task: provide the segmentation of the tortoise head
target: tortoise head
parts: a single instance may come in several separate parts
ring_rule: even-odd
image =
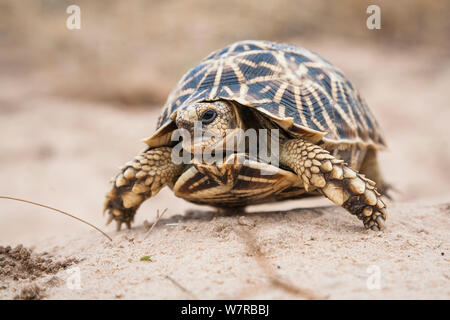
[[[227,141],[231,140],[242,126],[242,122],[238,108],[234,103],[227,101],[221,100],[219,101],[194,103],[178,110],[175,121],[177,128],[186,130],[189,135],[183,139],[183,148],[192,153],[204,152],[206,149],[211,150],[218,148],[226,149],[227,145]]]

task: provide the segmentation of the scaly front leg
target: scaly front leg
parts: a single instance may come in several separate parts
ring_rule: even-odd
[[[352,214],[356,215],[359,219],[363,221],[365,227],[375,230],[383,229],[386,218],[386,207],[375,187],[375,182],[370,180],[346,166],[344,162],[333,157],[329,152],[317,145],[305,141],[301,139],[293,139],[286,142],[281,146],[280,155],[280,160],[281,164],[288,166],[302,178],[306,191],[316,188],[325,196],[336,204],[343,207]]]
[[[159,147],[161,148],[150,149],[140,154],[122,168],[121,171],[111,182],[113,186],[106,196],[105,209],[110,215],[107,224],[114,220],[117,222],[117,230],[119,230],[123,222],[128,228],[130,228],[137,210],[142,203],[147,199],[157,194],[166,185],[172,187],[181,173],[184,165],[176,165],[171,160],[171,154],[172,148],[166,147]]]

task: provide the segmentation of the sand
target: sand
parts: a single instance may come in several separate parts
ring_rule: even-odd
[[[450,299],[449,231],[450,227],[450,168],[448,88],[450,76],[450,60],[425,52],[412,52],[407,56],[401,51],[333,43],[316,43],[302,44],[332,60],[355,82],[383,127],[390,149],[379,157],[385,178],[395,186],[394,201],[389,201],[387,230],[383,232],[366,231],[359,220],[323,199],[251,207],[247,216],[218,216],[208,212],[209,208],[196,206],[174,197],[170,190],[164,190],[140,209],[132,230],[115,232],[113,226],[105,227],[101,212],[109,178],[115,174],[118,167],[133,157],[145,146],[138,140],[153,133],[158,108],[118,109],[106,103],[79,101],[48,94],[47,82],[37,75],[25,77],[0,75],[3,89],[0,98],[0,126],[8,137],[0,139],[0,194],[14,196],[40,202],[68,211],[101,227],[112,238],[112,242],[80,223],[42,208],[0,199],[0,245],[14,247],[21,243],[37,260],[46,252],[45,258],[57,261],[77,261],[58,270],[16,279],[0,272],[0,299],[26,298],[33,299],[232,299],[236,298],[289,299],[402,299]],[[145,239],[148,226],[165,207],[168,211]],[[430,67],[429,61],[441,60],[439,68]]]
[[[213,216],[212,212],[161,219],[149,234],[142,225],[128,231],[110,233],[112,242],[92,231],[65,237],[52,238],[40,243],[39,248],[60,259],[74,259],[80,261],[54,274],[50,272],[34,279],[29,278],[14,280],[4,276],[0,278],[5,289],[0,291],[0,298],[25,297],[33,287],[40,288],[40,297],[51,299],[301,299],[448,299],[450,295],[449,250],[448,239],[450,204],[435,205],[414,203],[391,205],[389,229],[384,232],[367,231],[340,207],[325,207],[250,214],[238,217]],[[74,286],[73,270],[79,272],[79,287]],[[379,286],[372,287],[373,276],[379,279]]]

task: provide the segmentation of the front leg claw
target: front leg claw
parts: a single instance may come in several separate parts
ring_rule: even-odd
[[[124,222],[128,229],[131,229],[131,224],[134,220],[134,216],[140,204],[133,207],[128,208],[124,207],[123,200],[123,195],[121,196],[117,189],[114,186],[106,196],[107,200],[105,201],[105,205],[104,212],[108,212],[109,217],[108,218],[106,225],[109,225],[114,219],[116,222],[116,230],[120,231],[122,225]]]
[[[183,169],[183,166],[174,164],[171,160],[171,148],[167,147],[161,147],[146,150],[125,165],[117,176],[111,180],[112,185],[112,189],[107,193],[104,210],[108,212],[109,216],[107,224],[115,220],[117,224],[118,231],[123,223],[130,229],[137,210],[142,203],[147,199],[157,194],[166,185],[172,186]]]

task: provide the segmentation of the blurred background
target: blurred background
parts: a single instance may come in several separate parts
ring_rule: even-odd
[[[384,131],[390,149],[379,156],[386,179],[399,191],[393,195],[397,203],[415,201],[448,202],[450,194],[449,104],[450,68],[450,1],[363,1],[359,0],[327,1],[300,0],[258,1],[229,0],[225,1],[190,0],[176,1],[164,0],[96,1],[30,0],[24,1],[0,0],[0,194],[14,196],[45,203],[67,211],[103,227],[105,218],[101,216],[104,195],[109,188],[108,181],[116,172],[119,166],[136,155],[145,146],[138,140],[153,133],[159,111],[171,89],[185,72],[212,51],[239,40],[256,39],[284,42],[305,47],[321,55],[342,69],[363,95]],[[71,233],[87,229],[83,225],[43,209],[0,199],[0,243],[29,242],[60,233]],[[153,220],[157,209],[169,208],[168,214],[180,214],[195,206],[174,197],[169,190],[163,190],[156,198],[145,203],[137,216],[137,225],[145,219]],[[66,8],[74,3],[81,8],[81,30],[66,29]],[[381,30],[370,30],[366,27],[367,7],[376,3],[381,9]],[[285,204],[286,208],[318,204],[297,201]]]

